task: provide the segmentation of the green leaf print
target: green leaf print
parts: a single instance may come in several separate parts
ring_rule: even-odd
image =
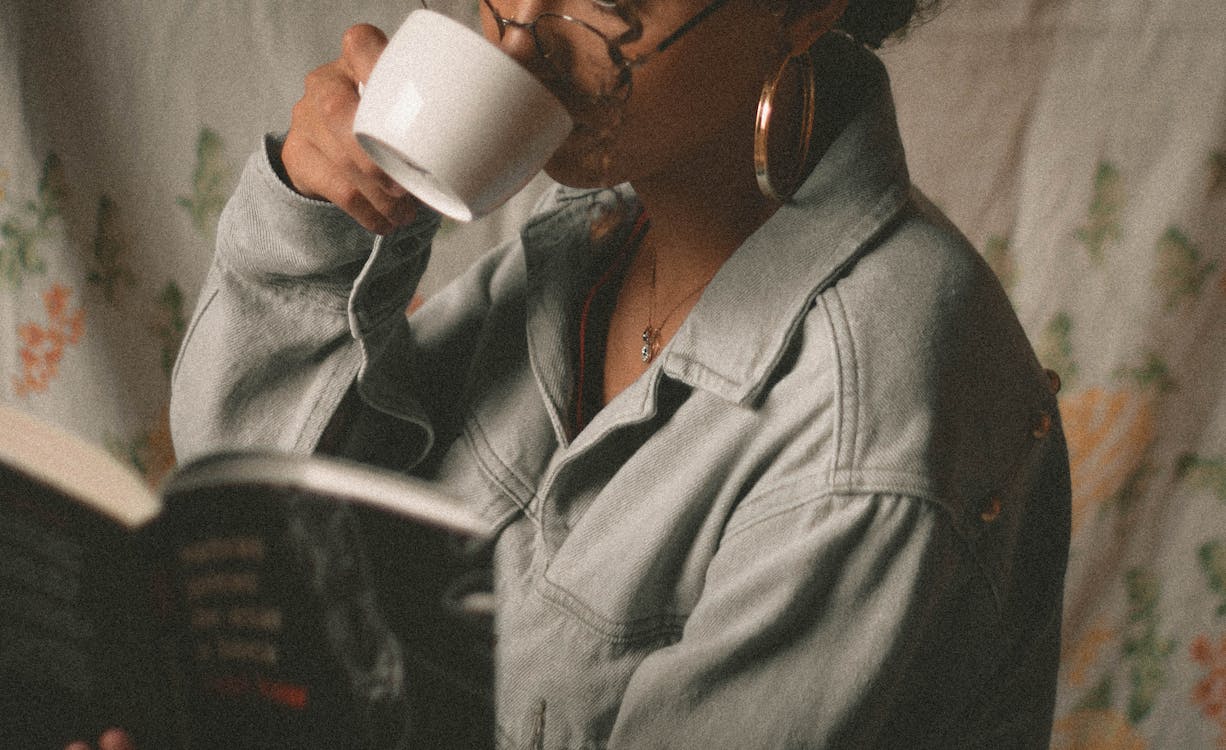
[[[1152,709],[1155,699],[1166,684],[1168,659],[1175,649],[1174,640],[1161,638],[1158,634],[1159,619],[1158,608],[1161,591],[1160,581],[1152,572],[1137,568],[1128,571],[1125,580],[1129,602],[1128,622],[1123,641],[1123,655],[1128,664],[1132,690],[1128,702],[1128,719],[1134,725],[1141,722]]]
[[[1016,281],[1016,269],[1008,238],[1000,235],[992,235],[986,240],[983,250],[983,256],[990,267],[998,278],[1001,284],[1007,291],[1011,291]]]
[[[1176,464],[1176,477],[1188,483],[1193,486],[1213,492],[1221,501],[1226,502],[1226,458],[1209,458],[1190,453],[1186,453],[1180,456]]]
[[[1120,219],[1124,198],[1122,179],[1116,167],[1107,162],[1100,162],[1095,175],[1093,194],[1086,224],[1075,231],[1074,237],[1085,246],[1092,260],[1096,262],[1103,260],[1105,247],[1111,242],[1121,239],[1123,235]]]
[[[1165,308],[1169,310],[1175,308],[1185,298],[1197,298],[1205,282],[1217,268],[1216,263],[1211,261],[1202,262],[1200,252],[1179,228],[1172,226],[1167,229],[1157,244],[1159,261],[1155,274],[1155,285],[1162,292]]]
[[[1146,495],[1150,480],[1154,473],[1150,464],[1142,462],[1128,476],[1121,488],[1112,499],[1111,505],[1115,506],[1121,514],[1128,514]],[[1103,511],[1107,510],[1108,504],[1104,504]]]
[[[58,156],[52,152],[44,162],[35,198],[26,202],[16,213],[0,221],[0,274],[11,286],[20,286],[27,275],[45,273],[45,264],[38,252],[38,243],[48,234],[50,222],[61,214],[68,192],[62,164]]]
[[[104,447],[116,458],[128,464],[143,476],[151,484],[155,485],[165,474],[167,457],[161,452],[164,447],[160,442],[166,438],[158,432],[156,426],[145,433],[130,437],[110,435],[103,440]]]
[[[196,165],[192,180],[192,195],[177,198],[176,203],[187,211],[196,230],[201,236],[209,239],[213,236],[217,220],[228,198],[233,171],[225,158],[223,138],[214,131],[206,127],[201,129],[196,146]]]
[[[30,207],[35,211],[39,226],[44,226],[52,219],[61,214],[68,195],[68,183],[60,159],[55,153],[51,153],[44,162],[43,170],[38,187],[38,202]]]
[[[161,365],[164,373],[169,379],[176,358],[179,346],[187,326],[187,318],[185,314],[185,296],[176,282],[170,281],[163,288],[157,299],[158,319],[152,330],[159,340],[161,347]]]
[[[1148,352],[1143,363],[1134,367],[1122,367],[1116,370],[1114,374],[1117,378],[1131,380],[1142,388],[1151,388],[1163,393],[1175,391],[1178,387],[1170,372],[1169,367],[1164,359],[1159,355],[1153,352]]]
[[[0,275],[11,285],[19,287],[26,275],[45,272],[45,266],[36,249],[39,233],[14,219],[7,219],[0,223]]]
[[[1220,599],[1220,603],[1216,610],[1217,617],[1226,617],[1226,543],[1221,540],[1215,540],[1204,544],[1198,550],[1199,562],[1211,589]]]
[[[1061,311],[1056,314],[1041,333],[1036,343],[1039,358],[1044,367],[1054,370],[1059,376],[1064,389],[1070,389],[1077,372],[1077,367],[1073,357],[1072,335],[1073,323],[1071,316],[1067,312]]]
[[[117,459],[129,465],[144,475],[147,469],[147,463],[143,456],[144,446],[140,438],[134,439],[123,438],[113,435],[107,435],[102,442],[107,451]]]
[[[1112,706],[1112,700],[1114,689],[1112,678],[1108,674],[1096,686],[1087,693],[1077,705],[1077,710],[1084,711],[1109,710]]]
[[[97,211],[95,235],[93,245],[93,267],[87,275],[87,282],[100,290],[107,303],[115,303],[120,288],[132,288],[135,284],[135,276],[125,260],[126,247],[121,238],[116,206],[112,199],[105,194],[100,197]]]

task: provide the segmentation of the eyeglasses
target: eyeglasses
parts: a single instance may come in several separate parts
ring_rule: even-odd
[[[621,35],[611,36],[588,22],[563,13],[543,12],[530,21],[519,21],[504,16],[490,0],[483,0],[495,23],[501,41],[509,28],[523,29],[531,34],[537,53],[549,68],[550,74],[568,82],[582,93],[597,96],[616,95],[628,98],[633,70],[645,64],[653,57],[671,46],[729,1],[714,0],[681,25],[652,49],[629,58],[621,51]],[[613,3],[603,0],[590,0],[597,7],[611,8]]]

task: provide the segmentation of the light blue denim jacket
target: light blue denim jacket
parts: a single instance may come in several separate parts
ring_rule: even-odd
[[[578,294],[610,252],[590,243],[589,216],[608,191],[554,190],[516,240],[496,249],[406,320],[403,313],[426,263],[437,220],[427,215],[405,230],[375,239],[333,207],[293,194],[274,173],[275,138],[252,159],[221,221],[216,256],[176,368],[172,415],[175,445],[182,459],[244,445],[310,452],[356,377],[364,404],[353,426],[366,457],[429,476],[484,514],[500,532],[496,550],[498,611],[497,712],[501,744],[511,747],[590,748],[1047,747],[1054,697],[1069,516],[1067,457],[1052,389],[994,276],[971,247],[910,186],[883,70],[868,104],[837,139],[801,189],[730,258],[649,370],[571,438],[567,429],[574,386],[571,334]]]

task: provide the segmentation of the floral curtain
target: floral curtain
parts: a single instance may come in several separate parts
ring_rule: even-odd
[[[962,227],[1001,277],[1044,363],[1062,379],[1060,402],[1073,462],[1074,517],[1054,748],[1226,748],[1226,199],[1226,5],[1219,0],[947,0],[943,12],[882,52],[892,76],[915,182]],[[155,483],[174,463],[165,417],[170,367],[208,262],[216,219],[243,163],[266,131],[284,130],[304,73],[335,55],[341,30],[354,21],[370,21],[390,31],[416,3],[187,0],[7,1],[0,17],[0,398],[106,446]],[[435,290],[481,250],[512,231],[544,184],[541,180],[496,216],[473,225],[445,226],[424,292]]]
[[[885,53],[899,97],[900,118],[916,182],[966,231],[1005,284],[1044,364],[1060,374],[1060,408],[1070,446],[1073,489],[1073,536],[1065,606],[1063,659],[1053,748],[1226,748],[1226,88],[1226,5],[1218,0],[1151,2],[1139,0],[1028,0],[948,4],[946,11]]]

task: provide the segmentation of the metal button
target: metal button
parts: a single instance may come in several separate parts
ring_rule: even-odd
[[[1054,370],[1050,369],[1045,370],[1048,379],[1050,392],[1054,395],[1059,393],[1062,385],[1061,379],[1058,373]]]
[[[1032,431],[1034,438],[1039,439],[1045,438],[1052,430],[1054,423],[1052,415],[1045,411],[1040,411],[1036,417],[1033,424]]]
[[[998,497],[993,497],[987,503],[980,516],[983,522],[988,523],[994,522],[1000,515],[1003,509],[1003,504]]]

